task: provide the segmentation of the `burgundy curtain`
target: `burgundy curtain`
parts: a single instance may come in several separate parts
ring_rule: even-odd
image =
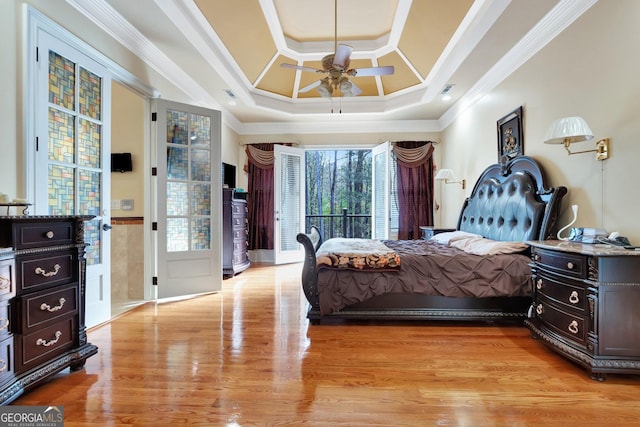
[[[274,243],[274,196],[273,183],[274,179],[273,156],[274,144],[270,143],[248,145],[246,149],[248,161],[248,199],[247,203],[248,213],[248,227],[249,249],[274,249]],[[254,148],[263,152],[270,152],[271,161],[265,160],[270,155],[266,154],[255,153]]]
[[[421,239],[420,226],[432,226],[434,222],[433,207],[434,203],[433,154],[433,144],[429,141],[405,141],[394,143],[393,149],[397,164],[397,187],[399,214],[399,224],[398,239],[402,240]]]
[[[247,157],[247,164],[244,169],[248,174],[248,199],[247,203],[248,217],[249,249],[274,249],[274,166],[273,168],[274,158],[273,152],[275,143],[249,144],[246,149]]]

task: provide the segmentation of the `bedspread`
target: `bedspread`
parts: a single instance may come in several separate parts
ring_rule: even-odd
[[[384,244],[397,253],[402,261],[398,272],[363,271],[324,269],[318,270],[318,294],[321,314],[329,314],[351,304],[364,301],[374,296],[389,293],[408,293],[457,297],[475,297],[479,298],[513,296],[529,296],[531,271],[529,266],[530,258],[523,254],[473,255],[447,245],[426,240],[404,240],[398,241],[384,240]]]

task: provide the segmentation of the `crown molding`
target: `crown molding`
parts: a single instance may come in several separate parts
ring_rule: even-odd
[[[443,130],[447,127],[462,113],[495,88],[533,56],[542,49],[597,2],[599,0],[562,0],[541,20],[506,54],[468,91],[448,110],[442,115],[439,121]]]
[[[74,8],[106,33],[125,47],[187,94],[195,101],[209,108],[221,108],[218,102],[207,94],[209,93],[166,55],[107,3],[103,0],[65,0]]]
[[[344,134],[363,133],[408,133],[439,132],[441,128],[438,121],[430,120],[373,120],[369,119],[355,120],[350,116],[342,116],[338,113],[334,113],[329,120],[308,122],[277,122],[243,123],[238,133],[242,135],[296,134],[329,134],[340,133]]]

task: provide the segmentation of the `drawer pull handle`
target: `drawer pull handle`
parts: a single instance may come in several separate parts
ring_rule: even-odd
[[[47,231],[45,235],[48,239],[52,239],[55,235],[53,231],[49,230],[51,231]]]
[[[7,362],[3,359],[0,358],[0,372],[3,372],[7,370],[7,366],[8,366]]]
[[[574,268],[574,264],[572,262],[568,262],[567,264],[567,268],[570,270],[573,270]]]
[[[569,302],[573,304],[577,304],[579,301],[578,292],[576,291],[572,291],[569,298]]]
[[[64,304],[65,304],[66,300],[65,298],[60,298],[59,301],[59,305],[52,307],[45,303],[42,303],[40,307],[41,310],[44,311],[54,312],[58,311],[63,308]]]
[[[10,289],[11,281],[9,278],[2,276],[0,276],[0,291],[4,291]]]
[[[9,323],[10,323],[8,318],[0,318],[0,323],[1,321],[0,327],[0,331],[3,330],[8,329]]]
[[[542,279],[538,279],[536,283],[536,288],[539,290],[543,289],[542,288],[543,281]]]
[[[55,336],[56,338],[52,340],[48,341],[45,340],[40,338],[36,341],[36,345],[41,346],[48,347],[53,345],[57,343],[62,335],[62,331],[56,331]]]
[[[543,306],[542,304],[538,304],[538,306],[536,308],[536,312],[539,316],[540,315],[543,313]]]
[[[569,324],[568,329],[570,333],[577,334],[578,332],[578,325],[577,321],[574,320]]]
[[[56,275],[61,268],[60,264],[55,264],[53,268],[53,270],[48,272],[43,269],[39,267],[37,267],[34,271],[36,275],[40,275],[46,277],[51,277]]]

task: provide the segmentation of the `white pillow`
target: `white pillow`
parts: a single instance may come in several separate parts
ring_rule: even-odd
[[[461,231],[455,231],[451,232],[445,232],[437,234],[429,239],[438,243],[449,244],[452,242],[463,239],[478,237],[483,237],[479,235],[472,233]]]
[[[520,252],[528,248],[527,244],[522,242],[508,241],[497,241],[481,237],[474,238],[471,238],[459,240],[451,242],[450,246],[460,249],[468,253],[478,255],[508,254]]]

